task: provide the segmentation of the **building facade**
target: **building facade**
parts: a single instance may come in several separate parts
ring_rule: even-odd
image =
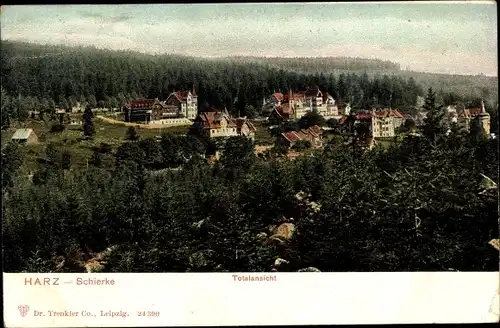
[[[291,131],[285,132],[279,135],[277,139],[277,143],[288,148],[292,147],[299,141],[310,141],[312,148],[318,148],[322,147],[322,142],[321,138],[322,130],[319,126],[315,125],[307,129],[302,129],[299,131]]]
[[[299,119],[308,112],[315,112],[327,118],[338,116],[338,108],[334,98],[330,95],[321,91],[317,88],[313,88],[305,91],[293,92],[290,89],[287,94],[277,93],[276,92],[268,99],[264,101],[262,111],[263,114],[275,115],[279,114],[280,118],[287,120],[294,120]]]
[[[255,136],[256,127],[246,118],[231,118],[227,111],[223,112],[213,110],[208,112],[201,112],[195,120],[193,127],[198,134],[212,138],[230,137],[237,136],[244,136],[253,140]]]
[[[198,109],[198,98],[194,91],[186,91],[174,92],[170,94],[166,101],[160,101],[157,99],[145,99],[133,100],[124,105],[125,121],[146,124],[190,124],[196,117]]]
[[[470,131],[471,127],[475,120],[478,120],[478,123],[480,126],[484,135],[489,137],[490,133],[490,115],[486,111],[484,106],[484,102],[482,100],[481,108],[473,108],[465,109],[459,112],[457,116],[458,116],[457,122],[459,127],[467,131]]]
[[[368,113],[359,113],[355,115],[355,124],[364,124],[368,127],[370,134],[373,138],[387,138],[396,136],[396,129],[401,126],[405,123],[406,119],[411,118],[409,115],[404,114],[397,110],[393,109],[388,109],[377,111],[373,110]]]
[[[23,128],[25,129],[17,129],[11,139],[12,141],[17,142],[21,144],[31,145],[32,144],[37,144],[38,142],[38,138],[33,129],[29,129]]]
[[[183,91],[175,92],[171,93],[165,102],[165,107],[170,109],[169,112],[175,112],[178,116],[182,116],[188,119],[193,120],[195,119],[198,113],[198,97],[195,92],[194,87],[192,91]]]

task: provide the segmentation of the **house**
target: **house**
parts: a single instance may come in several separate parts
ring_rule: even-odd
[[[486,111],[484,106],[484,102],[482,100],[481,108],[471,108],[462,110],[458,114],[458,118],[457,122],[459,126],[469,132],[473,123],[476,119],[478,120],[483,132],[486,136],[490,136],[490,115]]]
[[[270,114],[268,119],[271,120],[276,120],[280,122],[283,121],[292,120],[296,118],[296,113],[288,102],[284,104],[276,106]]]
[[[124,105],[125,122],[130,122],[148,124],[165,124],[170,125],[191,124],[195,118],[198,110],[197,103],[197,97],[193,89],[193,93],[190,91],[174,92],[170,94],[166,101],[160,101],[157,99],[145,99],[133,100]]]
[[[284,98],[284,95],[280,92],[275,92],[267,99],[263,99],[263,104],[261,112],[266,115],[270,114],[274,109],[275,107],[280,105]]]
[[[404,114],[397,110],[392,109],[388,109],[377,111],[376,112],[373,108],[372,111],[367,113],[365,112],[354,115],[355,119],[355,125],[365,124],[369,130],[372,137],[377,138],[394,137],[396,134],[396,129],[404,124],[408,116]]]
[[[158,99],[139,99],[137,100],[132,100],[126,104],[123,109],[125,114],[125,122],[130,122],[148,124],[156,119],[160,118],[161,112],[156,105],[158,104]]]
[[[322,147],[322,143],[321,139],[322,129],[316,125],[307,129],[302,129],[299,131],[291,131],[285,132],[278,136],[277,143],[289,148],[294,146],[298,141],[307,141],[311,142],[312,147],[317,148]]]
[[[256,127],[245,117],[242,118],[236,118],[235,121],[237,129],[237,135],[248,137],[252,139],[253,141],[255,138]]]
[[[269,118],[277,118],[281,120],[292,120],[299,119],[308,112],[312,111],[318,113],[326,118],[329,118],[338,115],[338,108],[333,97],[327,93],[322,92],[317,88],[310,88],[305,91],[293,92],[290,89],[287,94],[277,93],[275,92],[268,100],[264,100],[263,109],[263,114],[270,114]]]
[[[168,109],[167,112],[170,115],[174,115],[178,117],[182,115],[184,117],[190,120],[194,120],[198,113],[198,97],[196,93],[194,87],[192,91],[186,91],[172,92],[167,99],[164,104],[164,108]]]
[[[38,138],[33,129],[17,129],[11,139],[12,141],[17,142],[21,144],[28,144],[26,145],[34,144],[38,143]]]
[[[252,123],[246,118],[232,118],[226,111],[222,112],[212,109],[212,111],[200,113],[193,124],[193,129],[202,135],[213,138],[222,137],[243,136],[254,139],[256,129]]]
[[[75,105],[71,107],[71,113],[78,113],[83,112],[85,108],[84,104],[80,103],[81,102],[76,102],[76,104]]]
[[[349,116],[351,113],[351,108],[350,103],[343,103],[338,105],[338,113],[343,116]]]

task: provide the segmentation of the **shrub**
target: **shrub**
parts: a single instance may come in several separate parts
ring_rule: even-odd
[[[63,124],[57,123],[53,123],[55,124],[52,124],[50,129],[50,133],[57,133],[61,132],[65,130],[65,126]]]

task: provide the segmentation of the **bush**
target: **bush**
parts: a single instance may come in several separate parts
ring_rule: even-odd
[[[63,124],[57,123],[53,123],[55,124],[52,124],[50,129],[50,133],[59,133],[65,130],[65,126]]]
[[[292,149],[299,150],[303,150],[311,148],[312,145],[310,141],[308,140],[298,140],[292,147]]]

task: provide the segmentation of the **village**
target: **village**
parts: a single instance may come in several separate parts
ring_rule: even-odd
[[[98,119],[106,123],[131,127],[141,130],[158,131],[157,135],[158,139],[163,132],[175,131],[176,135],[194,131],[195,135],[216,140],[222,146],[213,154],[207,154],[212,161],[220,158],[224,140],[230,137],[241,136],[252,140],[256,154],[261,154],[277,145],[286,150],[285,155],[292,160],[308,149],[322,149],[325,142],[335,136],[358,136],[358,143],[362,149],[371,149],[378,144],[388,144],[399,141],[407,135],[419,136],[427,113],[422,109],[413,117],[402,109],[390,108],[365,110],[354,108],[349,104],[338,104],[332,96],[316,87],[302,91],[275,92],[263,101],[259,116],[252,119],[230,115],[227,109],[211,107],[200,111],[196,90],[174,91],[165,100],[153,99],[137,99],[126,102],[119,108],[91,108]],[[450,127],[454,122],[460,131],[470,131],[473,120],[478,119],[482,128],[482,132],[486,137],[495,138],[495,134],[490,134],[490,115],[486,112],[483,102],[480,108],[457,108],[457,106],[447,106],[445,118]],[[67,126],[77,127],[83,124],[82,113],[87,105],[79,103],[70,110],[56,109],[56,113]],[[28,128],[16,130],[11,139],[21,143],[33,144],[39,142],[35,130]],[[300,127],[297,123],[309,116],[314,117]],[[277,131],[284,123],[289,127],[284,131]],[[36,110],[30,113],[32,117],[39,114]]]

